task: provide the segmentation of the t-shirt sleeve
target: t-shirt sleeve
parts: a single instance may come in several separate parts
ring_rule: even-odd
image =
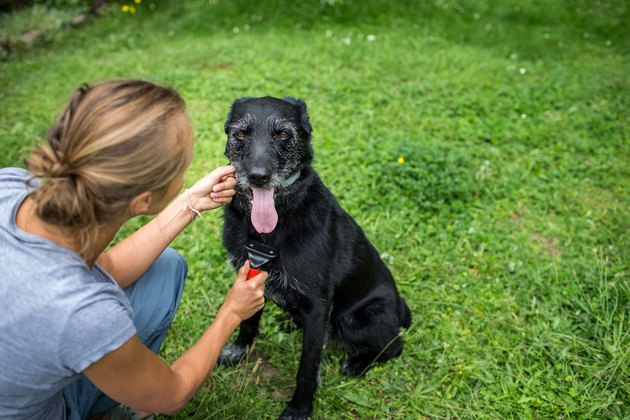
[[[69,369],[76,373],[81,372],[107,354],[119,348],[137,332],[133,322],[133,315],[130,308],[121,301],[121,296],[112,289],[116,286],[108,285],[86,299],[82,299],[68,317],[64,327],[59,345],[60,351],[61,363]]]
[[[39,184],[40,179],[35,177],[24,169],[8,167],[8,168],[0,168],[0,198],[5,197],[14,196],[15,191],[26,192],[31,190]]]

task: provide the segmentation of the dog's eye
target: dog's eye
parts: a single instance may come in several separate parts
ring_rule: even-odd
[[[276,137],[281,140],[287,140],[291,137],[289,133],[285,131],[281,131],[276,134]]]
[[[234,138],[235,137],[240,140],[244,140],[246,137],[247,136],[245,131],[238,131],[234,134]]]

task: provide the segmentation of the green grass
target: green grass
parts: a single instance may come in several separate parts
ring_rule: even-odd
[[[114,77],[142,77],[175,86],[186,98],[197,132],[196,156],[187,176],[188,184],[223,162],[223,122],[232,100],[240,96],[293,95],[307,101],[314,129],[315,167],[344,207],[355,217],[383,255],[414,315],[412,327],[404,333],[405,349],[402,357],[371,370],[364,379],[348,379],[337,374],[345,351],[331,342],[325,352],[314,418],[627,418],[630,414],[630,325],[630,139],[629,36],[630,8],[625,1],[445,1],[421,2],[351,1],[212,1],[142,2],[133,16],[113,6],[106,16],[83,28],[66,32],[0,61],[0,165],[20,165],[28,147],[40,138],[76,84]],[[235,369],[215,369],[208,384],[176,418],[274,418],[281,412],[293,389],[301,345],[300,332],[285,332],[277,325],[282,313],[271,303],[249,362]],[[162,354],[170,362],[192,344],[211,321],[234,277],[220,243],[221,213],[216,212],[190,226],[173,244],[189,261],[190,274],[182,304]],[[134,220],[123,232],[128,234],[141,223]]]

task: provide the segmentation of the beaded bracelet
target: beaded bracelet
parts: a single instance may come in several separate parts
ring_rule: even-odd
[[[203,219],[201,212],[193,208],[191,204],[189,194],[189,190],[185,189],[186,198],[187,200],[187,204],[183,207],[185,208],[183,209],[188,211],[191,217],[191,220],[193,220],[198,216]]]

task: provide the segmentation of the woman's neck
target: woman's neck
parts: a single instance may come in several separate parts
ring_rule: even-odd
[[[72,229],[60,227],[46,222],[37,215],[35,202],[28,196],[23,202],[18,210],[16,217],[16,223],[19,228],[27,232],[50,240],[60,245],[79,253],[80,249],[79,236]],[[94,251],[88,255],[83,257],[87,264],[91,267],[102,252],[112,240],[124,222],[116,223],[102,228],[91,247]]]

